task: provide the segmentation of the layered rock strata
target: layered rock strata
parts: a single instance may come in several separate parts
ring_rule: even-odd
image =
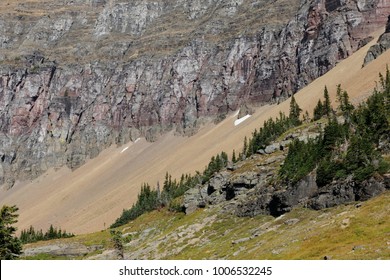
[[[48,168],[66,166],[76,168],[110,145],[124,143],[142,136],[152,141],[160,134],[173,129],[182,134],[193,134],[203,122],[223,115],[245,104],[261,104],[289,96],[335,66],[337,62],[350,55],[368,40],[370,32],[384,26],[390,11],[390,1],[380,0],[335,1],[327,0],[286,0],[270,1],[228,0],[167,1],[63,0],[40,3],[16,1],[0,4],[0,154],[0,183],[9,188],[18,180],[31,179],[45,172]]]

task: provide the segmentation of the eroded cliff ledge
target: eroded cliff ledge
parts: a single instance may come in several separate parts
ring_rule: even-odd
[[[0,3],[0,183],[11,188],[16,180],[25,180],[38,176],[51,167],[66,166],[76,168],[112,144],[128,142],[142,136],[152,141],[160,134],[173,129],[180,133],[191,134],[204,122],[225,114],[245,104],[259,104],[276,101],[294,93],[335,66],[337,62],[351,54],[370,39],[370,33],[384,26],[390,13],[390,1],[380,0],[303,0],[253,1],[245,0],[149,1],[69,0],[25,1],[7,0]]]

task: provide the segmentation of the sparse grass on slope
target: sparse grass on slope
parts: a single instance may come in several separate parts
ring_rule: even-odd
[[[352,204],[319,211],[310,210],[305,208],[298,208],[278,218],[260,215],[253,218],[241,218],[221,213],[220,207],[210,207],[187,216],[181,213],[173,213],[163,210],[148,213],[120,228],[123,234],[132,235],[131,241],[125,245],[125,258],[144,259],[293,259],[322,259],[327,256],[333,259],[390,259],[390,192],[388,191],[380,196],[365,202]],[[103,245],[103,249],[84,257],[100,253],[104,250],[112,248],[108,231],[102,231],[96,233],[74,237],[60,242],[77,242],[88,246],[95,245]],[[35,247],[54,243],[56,241],[48,241],[31,245]],[[36,258],[52,258],[52,256],[45,254],[39,254]]]

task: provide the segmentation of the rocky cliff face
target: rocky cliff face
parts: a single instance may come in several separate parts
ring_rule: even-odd
[[[160,134],[173,129],[182,134],[192,134],[204,122],[238,108],[244,104],[260,104],[286,97],[334,67],[337,62],[351,54],[369,39],[370,32],[384,26],[390,11],[390,1],[378,0],[333,1],[329,0],[289,0],[267,1],[234,0],[224,1],[217,0],[177,1],[62,0],[38,3],[30,1],[3,1],[0,5],[0,109],[0,183],[10,187],[18,180],[25,180],[39,175],[51,167],[66,166],[76,168],[112,144],[128,142],[142,136],[152,141]]]
[[[265,150],[260,150],[248,159],[232,164],[226,169],[213,175],[209,182],[187,191],[184,196],[182,207],[188,215],[197,209],[212,206],[219,206],[223,212],[242,217],[253,217],[259,215],[270,215],[277,217],[286,213],[299,206],[319,210],[349,203],[368,200],[381,194],[390,189],[390,173],[382,176],[375,176],[364,181],[353,180],[351,176],[345,179],[336,180],[325,186],[318,186],[316,182],[316,170],[312,172],[296,184],[289,184],[281,182],[278,173],[279,168],[283,163],[287,153],[285,148],[279,149],[290,143],[279,142],[270,144]],[[319,135],[311,133],[307,128],[296,134],[288,135],[287,139],[296,138],[306,141]]]
[[[385,33],[381,35],[378,41],[375,45],[371,46],[365,58],[364,62],[364,66],[373,60],[374,60],[387,50],[390,49],[390,14],[386,25]]]

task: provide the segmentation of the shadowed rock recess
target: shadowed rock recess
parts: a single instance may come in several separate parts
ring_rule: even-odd
[[[260,214],[270,215],[277,217],[291,211],[294,207],[301,206],[317,210],[328,208],[357,201],[364,201],[376,196],[390,189],[390,174],[386,174],[380,178],[371,178],[363,182],[349,179],[335,181],[323,187],[318,186],[316,182],[316,173],[312,172],[296,184],[272,183],[277,181],[277,169],[283,162],[286,152],[267,155],[255,155],[250,158],[257,164],[252,166],[250,171],[245,171],[245,161],[234,164],[230,169],[215,174],[211,180],[203,185],[198,185],[197,188],[191,189],[185,193],[182,207],[188,215],[192,213],[197,209],[216,205],[221,206],[223,212],[242,217],[253,217]]]
[[[10,0],[0,2],[0,183],[7,188],[12,187],[16,180],[33,179],[52,167],[57,168],[65,165],[74,169],[113,144],[122,144],[142,136],[152,141],[162,133],[171,130],[188,135],[195,133],[204,122],[217,118],[245,104],[260,105],[287,97],[325,73],[368,41],[370,33],[385,25],[390,9],[390,1],[378,0],[333,1],[329,0],[286,0],[270,1],[228,0],[127,1],[111,0],[70,0],[24,1]]]

